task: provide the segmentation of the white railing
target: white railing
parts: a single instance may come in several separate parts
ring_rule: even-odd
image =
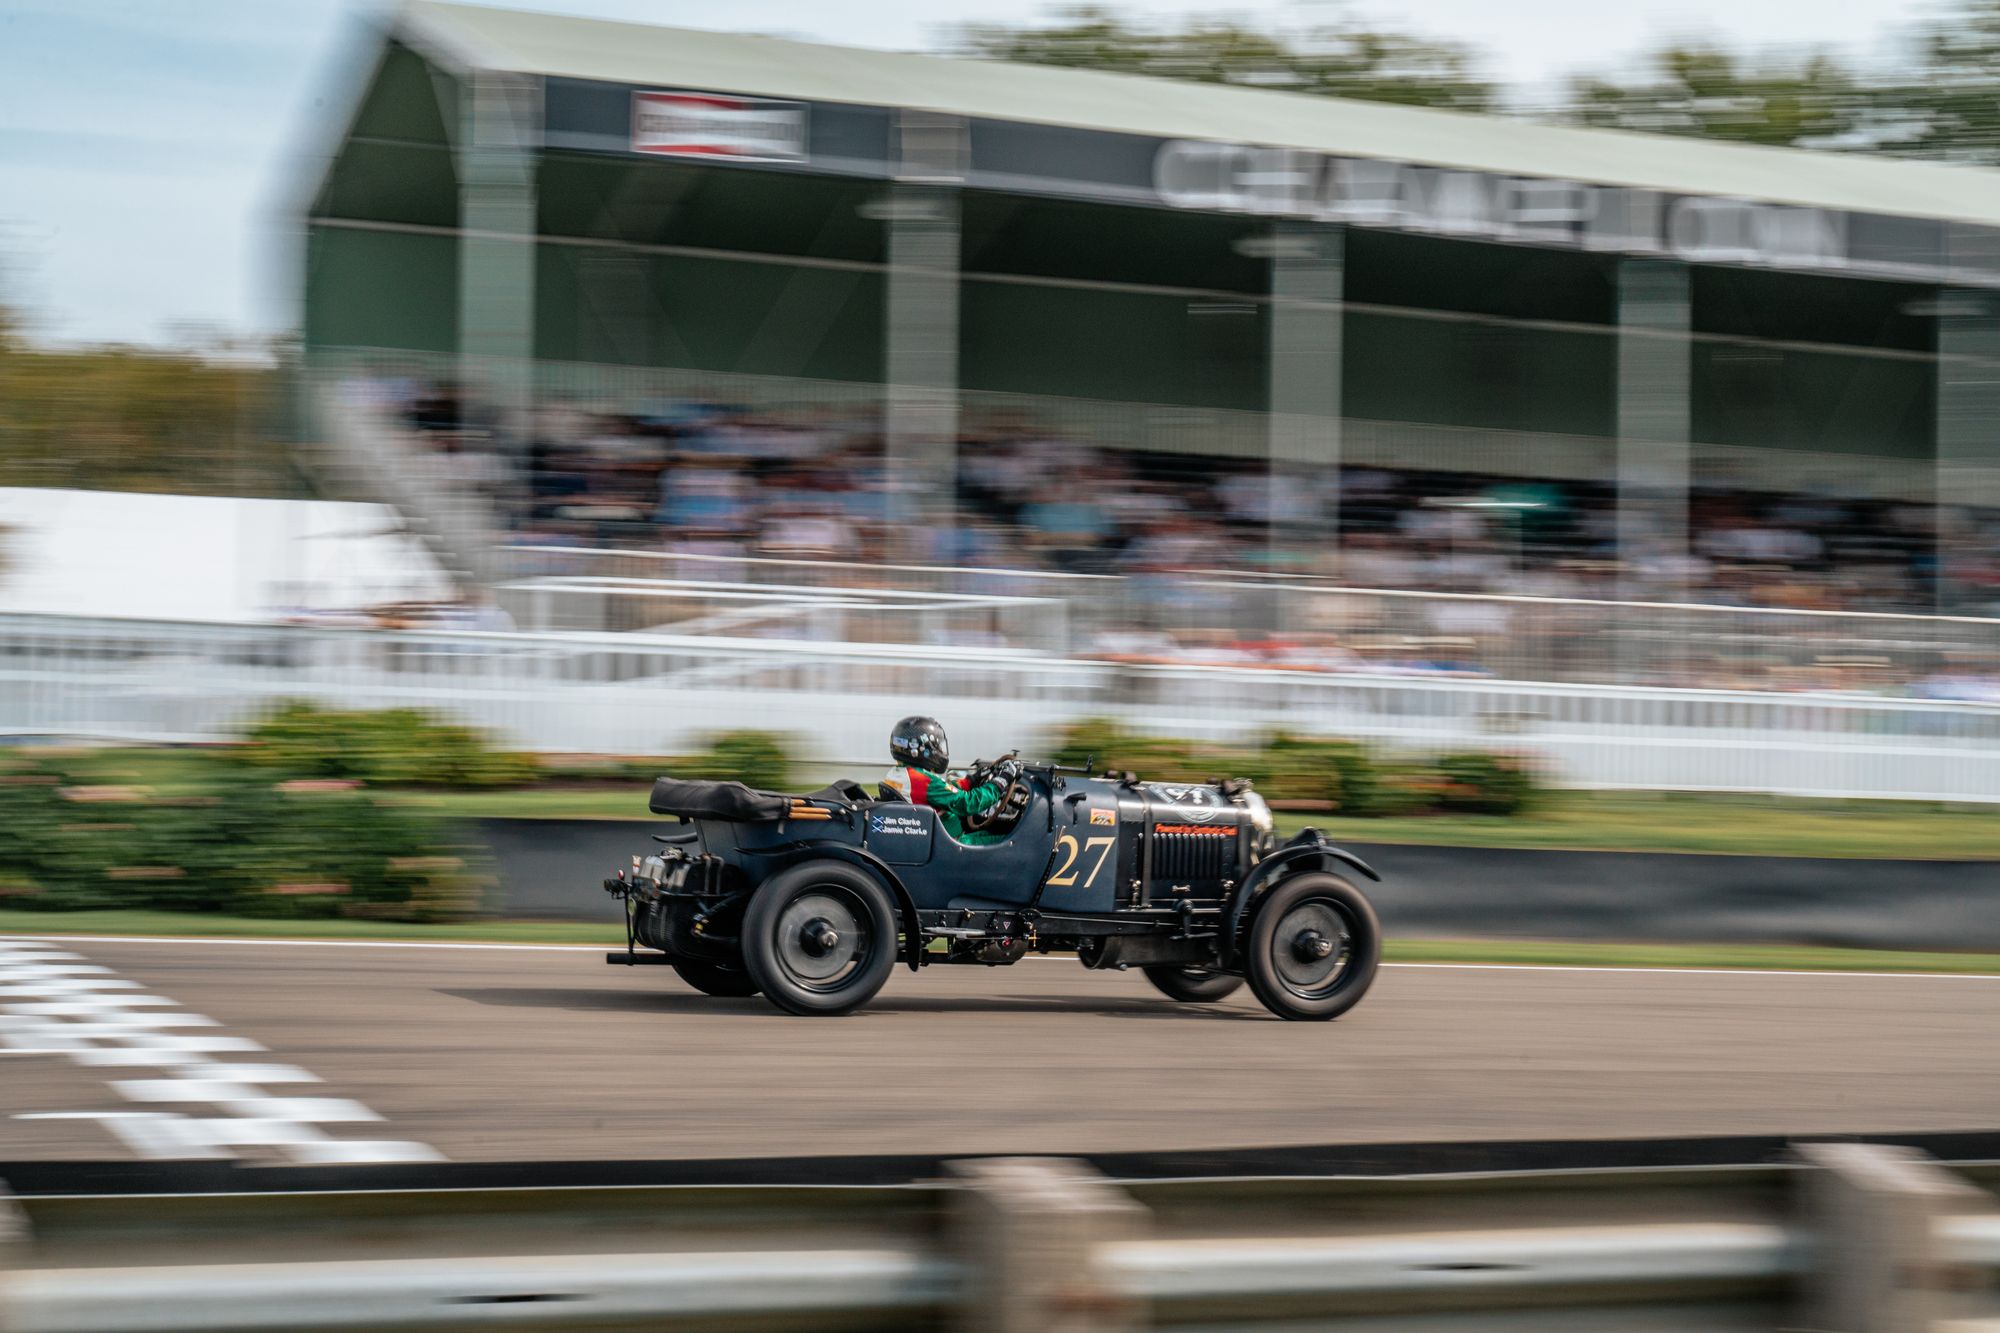
[[[1353,669],[1390,671],[1409,660],[1447,661],[1498,679],[1707,688],[1876,692],[1908,686],[1957,663],[1989,668],[2000,659],[2000,619],[1967,616],[1810,610],[1352,587],[1332,580],[1208,570],[1136,578],[1054,572],[677,554],[589,547],[518,545],[504,552],[514,590],[554,587],[556,579],[635,589],[739,585],[877,596],[1025,599],[1066,608],[1058,622],[1070,642],[1086,649],[1113,634],[1201,631],[1225,625],[1235,637],[1282,636],[1299,657],[1342,658]],[[1051,648],[1043,612],[1036,612],[1037,638],[1008,636],[1015,647]],[[617,628],[618,624],[561,622],[563,628]]]
[[[741,583],[595,575],[550,575],[501,583],[492,590],[496,600],[518,626],[531,632],[576,631],[791,637],[834,642],[941,643],[997,643],[1061,654],[1071,648],[1067,627],[1068,602],[1053,598],[889,589]]]
[[[224,739],[278,699],[303,696],[346,707],[408,706],[456,716],[530,749],[670,754],[721,728],[754,727],[792,733],[807,761],[873,766],[891,721],[913,711],[946,717],[964,754],[1038,746],[1058,724],[1106,716],[1140,732],[1237,741],[1279,729],[1427,750],[1474,747],[1522,752],[1544,762],[1555,780],[1577,787],[1735,791],[2000,803],[2000,707],[1916,700],[1104,662],[1005,650],[629,634],[490,634],[0,616],[0,735],[184,742]]]

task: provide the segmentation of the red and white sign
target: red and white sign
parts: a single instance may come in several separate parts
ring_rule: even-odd
[[[632,150],[640,153],[754,161],[804,162],[807,158],[806,107],[803,103],[686,92],[634,92],[632,114]]]

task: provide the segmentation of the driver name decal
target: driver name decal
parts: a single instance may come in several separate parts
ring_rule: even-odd
[[[872,833],[896,836],[928,836],[928,827],[921,818],[913,815],[877,813],[870,815],[869,826]]]

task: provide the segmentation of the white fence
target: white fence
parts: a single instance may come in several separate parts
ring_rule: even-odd
[[[2000,655],[2000,620],[1983,617],[1834,611],[1361,588],[1322,579],[1215,570],[1127,577],[994,568],[855,564],[851,562],[677,554],[612,548],[516,545],[500,553],[511,580],[500,591],[507,608],[536,628],[629,629],[656,622],[614,605],[620,596],[639,602],[644,591],[735,587],[872,598],[970,599],[946,624],[982,626],[1020,647],[1050,648],[1061,635],[1074,644],[1145,639],[1150,632],[1228,629],[1228,637],[1278,636],[1300,653],[1339,656],[1360,667],[1417,659],[1449,660],[1504,679],[1786,691],[1806,688],[1880,690],[1967,667],[1989,672]],[[530,599],[558,586],[590,590],[592,620],[539,616]]]
[[[388,631],[0,616],[0,735],[189,742],[226,738],[275,700],[300,696],[348,707],[408,706],[455,715],[529,749],[668,754],[720,729],[754,727],[793,733],[805,759],[873,769],[891,721],[913,711],[946,718],[962,755],[1039,747],[1053,726],[1087,717],[1111,717],[1140,732],[1235,740],[1278,729],[1432,750],[1470,746],[1517,751],[1543,759],[1556,780],[1576,787],[1707,790],[2000,803],[2000,707],[1875,698],[1624,687],[1186,666],[1134,666],[1010,651],[669,636]]]

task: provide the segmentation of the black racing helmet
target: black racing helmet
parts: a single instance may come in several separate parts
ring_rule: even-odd
[[[944,729],[935,719],[924,716],[909,716],[898,721],[892,730],[890,745],[892,757],[898,764],[935,772],[944,772],[949,762],[948,741]]]

